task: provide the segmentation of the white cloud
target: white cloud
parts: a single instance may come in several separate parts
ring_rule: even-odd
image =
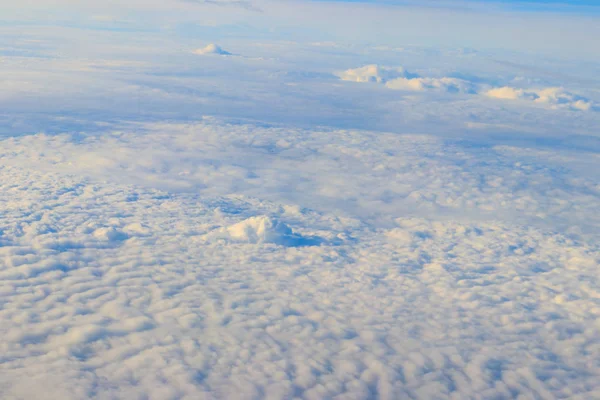
[[[267,216],[261,216],[257,217],[253,217],[233,225],[224,229],[222,232],[227,233],[231,238],[246,241],[252,243],[261,243],[259,242],[275,243],[279,242],[284,238],[292,235],[292,230],[286,225],[279,221],[275,221]]]
[[[524,90],[510,87],[501,87],[499,88],[493,88],[484,93],[489,97],[497,98],[502,99],[514,100],[527,97]],[[531,97],[532,101],[536,97]]]
[[[586,111],[592,109],[592,102],[586,99],[572,93],[562,88],[557,87],[553,87],[538,89],[523,89],[506,86],[488,90],[483,94],[489,97],[507,100],[525,100],[548,106],[555,108],[567,108]]]
[[[455,51],[407,46],[405,53],[376,52],[382,63],[421,66],[422,77],[399,68],[370,65],[340,73],[341,78],[380,86],[365,96],[366,85],[332,82],[329,72],[343,65],[358,65],[374,53],[343,34],[332,15],[359,37],[370,20],[382,41],[429,18],[397,24],[399,7],[280,2],[268,5],[263,23],[234,24],[231,20],[251,13],[241,7],[216,7],[180,2],[140,1],[81,2],[72,0],[74,9],[97,3],[96,15],[141,16],[125,4],[151,8],[170,26],[144,32],[75,30],[63,27],[7,25],[0,28],[2,86],[0,122],[0,388],[2,398],[213,398],[217,399],[434,398],[593,397],[600,387],[597,338],[600,201],[598,114],[555,111],[551,107],[584,108],[596,100],[594,82],[578,68],[519,55],[477,53],[466,57]],[[247,49],[255,58],[199,57],[189,53],[199,38]],[[304,25],[290,34],[327,47],[282,41],[282,30],[266,26],[291,25],[288,18],[270,18],[283,8]],[[311,21],[322,18],[342,44],[333,47]],[[43,42],[27,44],[27,57],[11,57],[21,35]],[[312,12],[337,7],[355,11],[359,24],[336,13]],[[441,29],[451,16],[446,12],[424,29]],[[207,117],[195,123],[200,112],[233,116],[229,122]],[[507,103],[483,97],[493,84]],[[475,92],[482,96],[447,96],[444,91]],[[428,92],[424,95],[397,94],[391,88]],[[378,21],[392,20],[389,36]],[[181,20],[202,23],[199,33]],[[473,37],[452,31],[462,41]],[[577,71],[577,79],[559,73]],[[393,48],[410,40],[403,36]]]
[[[254,216],[229,226],[221,228],[211,232],[203,237],[209,243],[219,240],[256,244],[269,243],[284,246],[292,247],[315,246],[324,244],[323,239],[316,236],[303,236],[294,232],[289,226],[282,222],[266,215]]]
[[[202,48],[197,49],[192,53],[199,55],[230,55],[232,54],[224,50],[219,46],[215,44],[208,44],[208,45]]]
[[[580,97],[561,88],[547,88],[536,91],[537,98],[533,101],[540,103],[547,104],[554,106],[565,106],[575,108],[582,110],[589,110],[591,107],[591,103]]]
[[[349,69],[345,71],[337,73],[337,76],[341,79],[345,81],[359,82],[366,83],[364,82],[384,83],[399,78],[405,78],[411,76],[403,67],[392,67],[380,66],[373,64],[354,69]]]
[[[449,77],[423,77],[410,73],[402,67],[386,67],[373,64],[359,68],[347,70],[336,74],[341,80],[365,83],[376,83],[383,84],[389,89],[420,92],[429,90],[456,93],[482,94],[488,97],[506,100],[525,100],[530,101],[553,108],[565,108],[586,111],[592,109],[593,103],[587,99],[572,93],[560,87],[552,87],[537,89],[525,89],[508,86],[490,88],[488,84],[471,82],[467,80]]]
[[[470,92],[473,86],[468,82],[460,79],[447,77],[438,78],[428,77],[419,77],[417,74],[411,73],[402,67],[389,67],[372,64],[366,66],[337,73],[338,77],[343,80],[348,81],[367,83],[368,82],[384,84],[387,88],[399,90],[415,91],[434,90],[438,90],[450,92]]]
[[[589,398],[598,387],[596,362],[597,268],[600,252],[597,243],[529,225],[530,215],[544,213],[548,222],[579,215],[593,222],[600,199],[584,181],[571,180],[570,172],[544,166],[545,155],[535,153],[528,162],[508,148],[468,150],[432,137],[353,131],[298,131],[290,127],[270,128],[205,121],[196,125],[157,125],[76,138],[40,135],[1,140],[0,200],[3,205],[0,223],[0,334],[2,346],[0,392],[7,398],[204,398],[398,398],[511,397],[543,392],[558,398],[568,386],[571,394]],[[219,176],[229,195],[219,197],[197,188],[186,193],[156,190],[157,177],[194,180],[234,169],[252,172],[262,188],[258,195],[277,194],[272,202],[250,195],[233,176]],[[337,205],[328,212],[303,208],[301,190]],[[390,216],[386,222],[353,217],[350,203],[359,201],[357,209]],[[289,238],[331,237],[304,247]],[[481,206],[491,210],[491,218],[468,218]],[[137,175],[144,186],[117,182],[125,175]],[[106,163],[89,162],[94,153],[115,161]],[[406,198],[419,199],[414,208],[407,208]],[[427,217],[411,217],[420,206]],[[193,165],[205,165],[197,175]],[[296,201],[282,201],[290,193]],[[84,169],[83,159],[94,165]]]
[[[445,77],[439,78],[422,78],[419,77],[415,78],[400,78],[391,80],[386,83],[386,87],[391,89],[402,90],[422,91],[427,90],[438,90],[448,92],[459,92],[468,93],[472,92],[473,85],[470,83],[461,79]]]
[[[377,214],[393,215],[397,210],[418,205],[424,209],[480,213],[519,214],[514,222],[527,220],[532,223],[549,209],[560,219],[576,221],[581,224],[600,223],[594,216],[594,202],[567,192],[558,192],[552,188],[568,178],[552,167],[536,167],[527,176],[527,190],[522,191],[521,175],[530,167],[515,168],[511,160],[492,151],[462,152],[438,139],[428,136],[413,136],[357,131],[283,129],[225,124],[208,118],[198,124],[152,124],[136,125],[135,132],[129,130],[112,134],[92,135],[73,141],[69,135],[50,136],[44,134],[8,140],[0,152],[4,165],[30,166],[38,169],[80,174],[87,177],[177,192],[201,192],[209,196],[240,194],[314,207],[327,211],[342,210],[349,215],[371,219]],[[577,193],[594,191],[592,182],[580,181]],[[594,163],[596,158],[579,154],[568,163],[585,160]],[[486,165],[475,169],[467,167],[486,157]],[[480,175],[493,176],[490,181],[480,182]],[[438,155],[423,163],[427,154]]]

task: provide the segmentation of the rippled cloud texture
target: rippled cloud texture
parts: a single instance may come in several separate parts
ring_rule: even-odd
[[[555,6],[543,8],[495,2],[374,2],[137,0],[0,2],[0,399],[433,399],[594,398],[600,396],[598,274],[600,263],[600,73],[600,22],[594,7]]]

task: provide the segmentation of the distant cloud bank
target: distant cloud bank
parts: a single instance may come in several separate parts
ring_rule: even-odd
[[[483,95],[490,98],[505,100],[517,100],[528,101],[554,108],[566,108],[576,110],[587,111],[593,109],[593,104],[590,100],[559,87],[552,87],[533,89],[524,89],[507,86],[501,87],[493,87],[483,84],[476,84],[467,80],[450,77],[422,77],[417,74],[411,73],[402,67],[393,67],[371,64],[359,68],[351,69],[335,73],[342,80],[363,83],[373,83],[382,84],[389,89],[409,91],[424,91],[433,90],[454,93],[463,93]]]

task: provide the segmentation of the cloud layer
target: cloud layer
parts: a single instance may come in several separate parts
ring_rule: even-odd
[[[555,15],[545,27],[531,12],[526,21],[487,13],[454,14],[446,9],[321,2],[256,1],[264,13],[243,2],[185,1],[131,0],[35,2],[1,5],[0,46],[0,384],[1,399],[431,399],[594,398],[599,391],[600,191],[600,112],[572,113],[574,109],[597,110],[597,66],[572,58],[562,60],[530,54],[441,47],[445,37],[423,48],[406,43],[430,29],[453,36],[460,45],[482,43],[490,47],[518,38],[519,44],[568,53],[578,45],[594,57],[595,20]],[[332,79],[331,71],[362,64],[366,59],[410,68],[371,65],[338,73],[343,82]],[[224,43],[249,55],[229,57],[215,44],[192,52],[199,43]]]
[[[142,125],[97,135],[37,135],[1,140],[0,200],[4,204],[0,228],[0,336],[2,340],[0,392],[4,398],[64,398],[117,397],[254,399],[321,398],[510,398],[538,393],[555,398],[578,395],[589,399],[598,388],[598,309],[595,299],[600,248],[580,230],[559,228],[562,220],[581,227],[578,217],[597,227],[598,182],[577,178],[569,170],[550,167],[553,155],[529,152],[530,160],[511,147],[470,150],[427,136],[354,131],[311,131],[232,124],[209,120],[193,125]],[[305,206],[315,197],[320,210]]]

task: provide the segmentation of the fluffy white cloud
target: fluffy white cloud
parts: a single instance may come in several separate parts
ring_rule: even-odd
[[[408,73],[403,67],[389,67],[372,64],[366,66],[354,69],[350,69],[336,74],[341,80],[356,82],[365,82],[384,83],[399,78],[406,78],[414,75]]]
[[[226,51],[219,46],[215,44],[208,44],[207,46],[194,50],[193,54],[204,55],[231,55],[231,53]]]
[[[255,216],[234,224],[211,232],[204,237],[208,244],[217,240],[257,244],[268,243],[284,246],[296,247],[309,246],[315,246],[323,243],[322,239],[318,237],[303,236],[296,233],[286,224],[278,220],[265,215]]]
[[[416,91],[437,90],[451,92],[472,92],[472,85],[468,82],[460,79],[447,77],[438,78],[428,77],[419,77],[417,74],[411,73],[402,67],[393,67],[379,66],[373,64],[358,68],[347,70],[336,74],[341,79],[347,81],[360,82],[364,83],[369,82],[385,84],[387,88],[398,90]]]
[[[384,67],[372,64],[359,68],[347,70],[336,74],[341,80],[368,83],[368,82],[383,84],[390,89],[410,91],[420,91],[433,90],[456,93],[482,94],[488,97],[506,100],[527,100],[554,108],[566,108],[585,111],[592,109],[593,103],[587,99],[572,93],[560,87],[552,87],[537,89],[525,89],[508,86],[489,88],[488,84],[474,83],[467,80],[449,77],[421,77],[415,74],[411,74],[402,67]]]
[[[489,97],[507,100],[526,100],[556,108],[569,108],[578,110],[587,111],[592,108],[592,103],[586,99],[569,92],[562,88],[554,87],[539,89],[523,89],[506,86],[489,90],[483,93]]]
[[[562,88],[545,88],[534,92],[537,97],[534,101],[539,103],[548,104],[554,106],[565,106],[583,110],[589,110],[592,105],[588,100],[569,92]]]
[[[178,192],[189,191],[221,196],[236,194],[265,197],[282,202],[287,201],[329,211],[341,209],[349,215],[371,219],[381,211],[389,217],[399,210],[418,204],[423,208],[453,210],[460,213],[464,209],[484,213],[519,213],[514,222],[527,220],[532,223],[551,209],[555,217],[583,224],[600,222],[594,211],[595,203],[585,196],[573,195],[596,191],[593,182],[583,180],[572,183],[571,189],[558,191],[555,186],[569,178],[552,166],[513,166],[513,159],[493,151],[464,152],[431,136],[412,136],[358,131],[282,129],[232,125],[208,118],[198,124],[151,124],[137,125],[137,131],[116,132],[99,136],[91,135],[75,141],[68,135],[38,135],[6,140],[0,152],[4,165],[31,166],[39,169],[79,174],[91,178]],[[593,154],[564,159],[562,163],[585,160],[595,162]],[[469,168],[483,158],[488,160],[485,165]],[[424,163],[427,154],[438,154]],[[482,175],[489,177],[485,182],[480,180]],[[526,181],[526,190],[520,190]]]
[[[525,98],[529,95],[523,90],[505,86],[507,87],[494,88],[489,90],[485,93],[486,96],[501,99],[515,100],[521,98]],[[532,92],[529,96],[530,99],[533,100],[536,98]]]
[[[386,87],[391,89],[402,90],[422,91],[427,90],[439,90],[447,92],[459,92],[470,93],[472,90],[472,84],[466,81],[455,78],[443,77],[441,78],[400,78],[391,80],[386,83]]]
[[[356,131],[314,131],[229,124],[208,120],[194,125],[141,125],[99,135],[37,135],[6,139],[1,141],[0,200],[3,204],[0,222],[0,346],[0,393],[7,398],[226,398],[419,398],[511,397],[543,392],[552,397],[579,395],[589,399],[598,388],[597,271],[600,253],[596,240],[587,240],[581,229],[586,223],[598,227],[598,181],[582,179],[568,169],[551,167],[552,155],[506,147],[471,149],[428,136]],[[555,233],[565,220],[575,227]],[[313,198],[320,211],[305,207]]]
[[[0,107],[0,398],[152,398],[392,399],[403,398],[593,398],[599,389],[598,323],[600,196],[598,114],[564,111],[589,102],[570,93],[581,92],[594,101],[595,68],[571,59],[580,79],[560,75],[565,66],[519,54],[451,51],[405,45],[404,33],[432,20],[430,11],[416,21],[394,12],[402,8],[321,2],[270,2],[261,16],[242,7],[222,7],[211,1],[68,1],[70,10],[90,7],[94,14],[136,19],[133,25],[118,26],[108,18],[95,22],[93,31],[73,22],[66,27],[48,27],[47,10],[55,5],[36,1],[43,22],[0,26]],[[330,72],[343,65],[361,65],[367,55],[389,64],[421,65],[422,77],[397,68],[372,65],[340,73],[341,78],[384,87],[364,95],[365,85],[331,82]],[[190,51],[199,37],[245,49],[254,57],[197,57]],[[399,52],[362,47],[364,21],[372,21],[377,40],[389,40]],[[282,40],[281,20],[293,27],[291,20],[311,23],[292,33],[324,47]],[[507,103],[482,96],[447,96],[446,91],[486,93],[494,84]],[[516,75],[543,87],[564,87],[570,90],[514,89]],[[323,27],[350,41],[333,46],[317,27]],[[228,122],[198,116],[205,113],[234,117]],[[387,91],[385,87],[426,93],[417,95]],[[382,34],[381,20],[387,18],[392,29]],[[437,23],[446,24],[449,13],[445,9]],[[219,54],[224,50],[214,47],[201,54]],[[519,21],[520,29],[543,33]],[[554,47],[570,48],[543,37]],[[238,23],[250,13],[257,19]],[[159,23],[143,26],[144,17]],[[347,10],[345,14],[312,11]]]

